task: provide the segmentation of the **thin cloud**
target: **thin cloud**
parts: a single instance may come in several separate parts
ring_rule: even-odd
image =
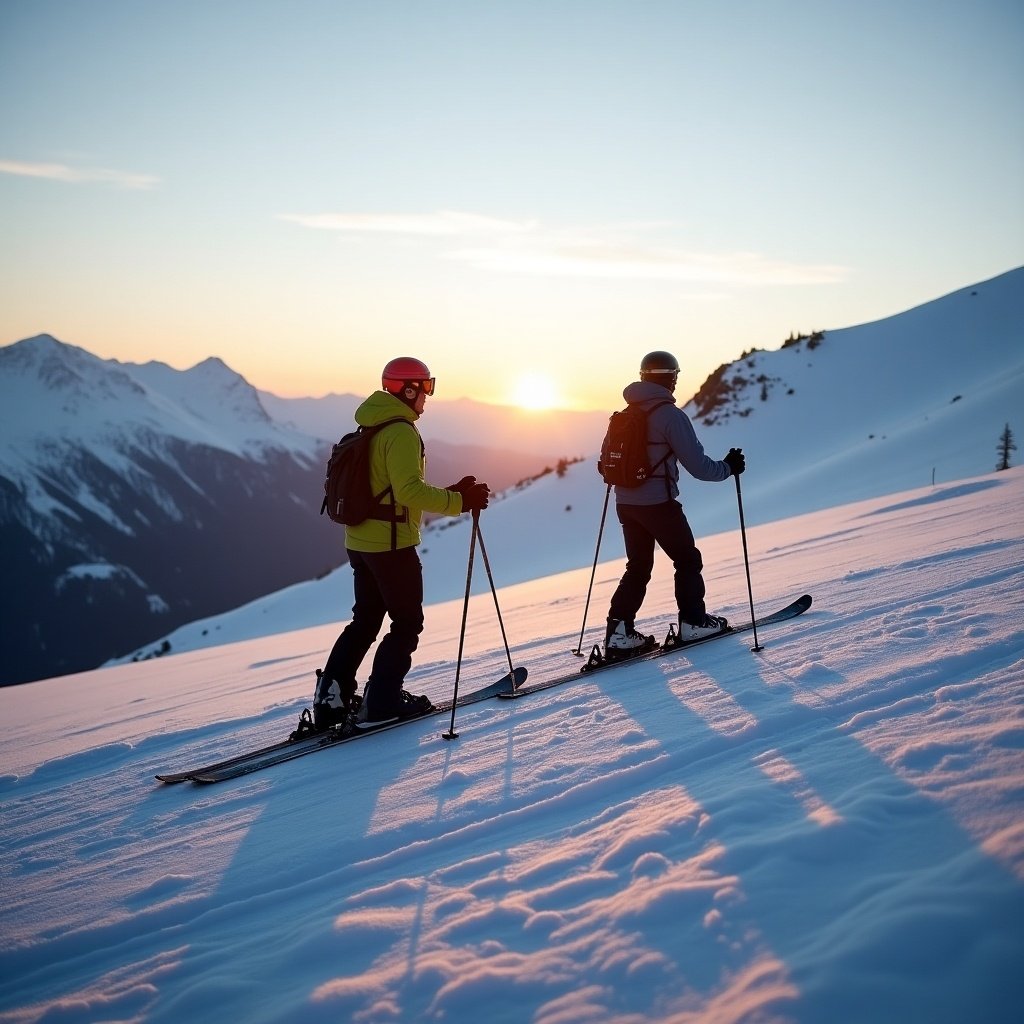
[[[160,183],[160,179],[154,176],[101,168],[76,168],[63,164],[0,160],[0,173],[76,184],[83,183],[99,183],[122,189],[139,190],[152,189]]]
[[[661,280],[700,284],[751,286],[821,284],[836,283],[848,277],[848,269],[839,265],[793,263],[750,252],[707,253],[651,243],[643,238],[675,227],[663,222],[602,225],[596,228],[547,229],[536,221],[511,221],[467,213],[441,211],[430,214],[373,214],[343,213],[279,215],[279,219],[306,227],[355,234],[371,233],[456,239],[463,243],[440,254],[443,259],[465,263],[482,270],[500,273],[635,280]]]
[[[452,211],[439,211],[431,214],[368,214],[346,213],[308,214],[280,214],[278,219],[311,228],[353,233],[377,233],[425,236],[446,236],[519,233],[530,230],[533,226],[532,222],[517,222]]]
[[[775,260],[758,253],[738,252],[720,254],[607,242],[567,244],[563,241],[538,239],[537,244],[466,248],[447,253],[447,258],[468,263],[481,269],[509,273],[643,280],[663,280],[702,284],[769,285],[825,284],[844,280],[849,273],[846,267],[827,264],[804,264]]]

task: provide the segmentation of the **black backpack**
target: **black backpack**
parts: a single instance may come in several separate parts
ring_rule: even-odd
[[[632,404],[610,416],[608,428],[602,445],[598,470],[607,485],[631,488],[639,486],[652,476],[657,468],[666,461],[671,453],[671,448],[652,466],[648,458],[648,418],[655,409],[675,403],[666,399],[646,410]]]
[[[369,518],[393,522],[404,521],[404,516],[397,518],[394,504],[384,505],[381,500],[391,491],[390,487],[379,495],[374,495],[371,490],[369,461],[371,440],[382,428],[394,423],[406,423],[415,431],[415,426],[405,417],[397,417],[372,426],[360,426],[356,431],[346,434],[334,445],[327,465],[324,489],[325,493],[320,514],[326,514],[334,523],[355,527]]]

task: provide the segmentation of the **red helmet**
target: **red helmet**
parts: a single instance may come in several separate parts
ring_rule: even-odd
[[[388,361],[382,372],[382,388],[397,397],[408,386],[415,387],[428,395],[432,395],[434,391],[435,381],[425,363],[413,357],[399,357]]]

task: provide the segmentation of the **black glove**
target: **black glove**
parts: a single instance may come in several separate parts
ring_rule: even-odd
[[[465,477],[450,489],[459,493],[462,497],[463,511],[478,511],[488,507],[489,499],[489,486],[485,483],[477,483],[475,477]]]
[[[745,459],[741,449],[736,448],[732,448],[724,458],[724,462],[729,466],[732,475],[737,477],[745,471]]]

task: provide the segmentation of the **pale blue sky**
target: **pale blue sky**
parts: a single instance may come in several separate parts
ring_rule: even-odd
[[[751,347],[777,348],[791,330],[844,327],[894,313],[1024,263],[1024,5],[1018,0],[622,2],[321,2],[0,0],[0,345],[44,330],[105,357],[186,365],[218,354],[256,385],[287,395],[371,390],[387,357],[411,353],[429,361],[443,396],[508,401],[522,372],[548,373],[565,403],[614,408],[645,350],[671,348],[686,368],[680,390],[691,394],[710,371]]]

